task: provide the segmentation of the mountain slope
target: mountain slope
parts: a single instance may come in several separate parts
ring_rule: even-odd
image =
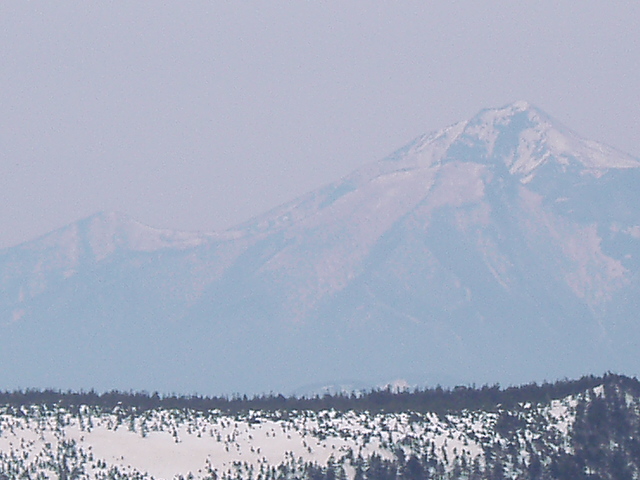
[[[417,139],[385,159],[367,165],[341,180],[293,201],[220,235],[194,235],[157,231],[121,217],[104,215],[82,221],[36,241],[0,253],[2,286],[2,361],[12,366],[0,379],[6,386],[33,386],[159,389],[165,391],[231,392],[287,391],[308,383],[384,382],[401,377],[413,382],[492,382],[515,383],[614,370],[632,374],[640,371],[635,352],[640,333],[635,317],[640,290],[637,270],[640,257],[640,162],[630,156],[581,137],[523,101],[498,109],[484,110],[471,119]]]

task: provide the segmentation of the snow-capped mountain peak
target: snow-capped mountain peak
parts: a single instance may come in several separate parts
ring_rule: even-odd
[[[398,377],[411,382],[518,382],[611,370],[636,373],[640,325],[635,321],[640,288],[637,272],[640,265],[639,161],[626,154],[580,137],[524,101],[501,108],[485,110],[470,119],[421,137],[386,159],[370,163],[341,180],[292,201],[219,235],[187,234],[150,228],[120,214],[102,213],[70,225],[31,242],[0,252],[0,329],[0,358],[4,385],[62,386],[229,392],[291,391],[303,385],[336,385],[336,376],[374,385]],[[38,338],[43,348],[22,351]],[[149,365],[133,372],[129,365]]]
[[[488,158],[503,159],[511,174],[519,175],[525,183],[537,168],[548,161],[555,161],[563,165],[577,162],[578,166],[595,174],[611,168],[632,168],[640,166],[640,162],[628,155],[598,142],[586,140],[562,125],[539,109],[524,101],[519,101],[501,108],[482,111],[467,124],[461,140],[469,142],[485,142]]]
[[[573,165],[596,176],[609,169],[635,168],[640,166],[640,162],[631,156],[601,143],[584,139],[561,124],[536,107],[525,101],[518,101],[503,107],[483,110],[469,120],[460,122],[433,133],[420,137],[406,147],[386,158],[384,162],[392,162],[406,168],[410,165],[414,167],[429,167],[452,161],[483,160],[491,164],[504,164],[510,174],[518,176],[523,184],[532,179],[536,170],[545,163],[553,161],[565,167]]]

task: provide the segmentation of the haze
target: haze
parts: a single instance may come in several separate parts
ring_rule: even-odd
[[[600,140],[636,156],[640,155],[640,32],[636,25],[640,10],[638,2],[450,2],[203,2],[6,2],[0,3],[0,152],[1,158],[0,247],[13,246],[100,210],[123,212],[151,226],[184,230],[219,231],[340,177],[367,162],[381,158],[418,135],[475,114],[478,110],[525,98],[588,138]]]

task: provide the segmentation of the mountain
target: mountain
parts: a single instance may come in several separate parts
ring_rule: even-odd
[[[149,228],[119,214],[99,214],[35,240],[0,252],[0,362],[0,384],[7,388],[30,387],[132,389],[210,393],[287,391],[325,385],[379,385],[401,378],[413,384],[522,383],[613,371],[634,375],[640,371],[638,310],[640,250],[640,161],[610,147],[582,138],[525,101],[483,111],[472,118],[419,138],[384,159],[369,164],[338,181],[220,234],[189,234]]]
[[[611,375],[540,385],[531,385],[503,390],[496,388],[442,390],[437,389],[395,394],[390,391],[373,391],[359,397],[339,396],[305,399],[265,397],[249,400],[231,400],[118,394],[31,392],[2,395],[0,409],[0,478],[154,479],[184,479],[343,480],[504,479],[614,479],[637,478],[640,472],[638,433],[640,428],[640,382],[627,377]]]

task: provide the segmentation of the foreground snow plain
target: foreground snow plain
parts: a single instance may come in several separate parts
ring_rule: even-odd
[[[0,466],[16,478],[26,474],[31,478],[80,478],[84,479],[121,478],[158,479],[265,478],[265,472],[287,471],[294,479],[296,470],[304,464],[339,465],[347,478],[355,477],[354,460],[370,458],[374,454],[387,459],[397,458],[399,451],[406,456],[431,454],[449,470],[459,464],[483,463],[486,446],[507,441],[494,428],[502,412],[464,412],[453,415],[409,413],[384,413],[321,411],[268,412],[250,411],[243,414],[229,415],[217,410],[205,412],[185,410],[151,410],[136,414],[117,408],[110,412],[102,412],[95,407],[82,406],[73,413],[67,409],[33,406],[17,408],[4,407],[0,416]],[[518,411],[528,426],[521,434],[523,443],[565,438],[575,418],[576,398],[568,397],[545,405],[521,405]],[[554,448],[568,448],[560,439]]]

